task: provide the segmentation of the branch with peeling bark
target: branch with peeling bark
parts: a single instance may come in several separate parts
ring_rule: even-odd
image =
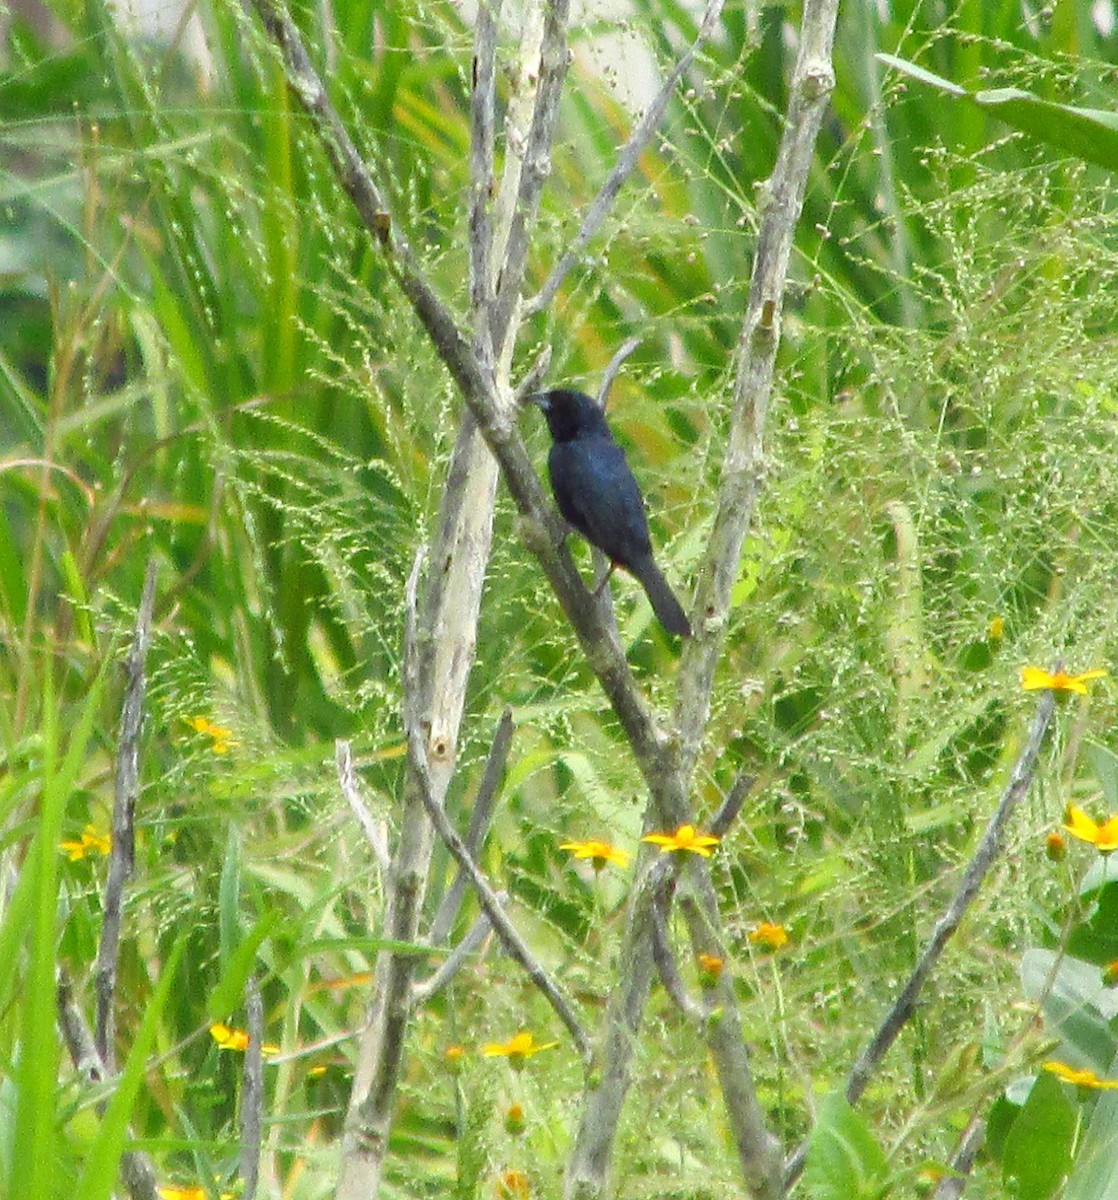
[[[94,974],[97,1005],[95,1040],[99,1056],[110,1074],[116,1071],[115,1036],[115,1008],[116,982],[124,903],[124,887],[134,870],[135,808],[139,793],[139,750],[143,724],[147,653],[150,642],[156,580],[156,566],[153,559],[148,564],[131,647],[125,663],[126,682],[117,747],[111,845],[104,903],[104,914]]]
[[[886,1054],[915,1012],[917,1001],[932,972],[977,894],[984,879],[1003,849],[1008,821],[1029,790],[1036,771],[1041,746],[1055,707],[1055,694],[1048,690],[1040,699],[1030,730],[999,801],[974,854],[964,871],[955,895],[936,923],[916,965],[889,1010],[852,1069],[845,1088],[846,1099],[852,1104],[857,1102]],[[805,1141],[789,1158],[785,1171],[786,1186],[791,1187],[799,1177],[806,1163],[807,1145]],[[971,1152],[965,1143],[961,1153],[965,1156]]]
[[[589,1041],[575,1013],[571,1001],[541,965],[520,933],[508,918],[495,891],[489,884],[436,798],[427,761],[427,751],[421,729],[419,714],[405,701],[405,726],[410,766],[420,784],[420,797],[432,826],[472,886],[484,913],[509,955],[517,962],[548,1001],[570,1034],[584,1061],[588,1061],[590,1053]],[[414,696],[417,689],[414,680],[410,685],[406,677],[415,673],[417,625],[414,586],[421,560],[419,555],[409,583],[405,640],[405,696]]]
[[[281,52],[293,90],[309,112],[338,175],[388,257],[393,274],[456,381],[470,413],[460,434],[460,445],[476,426],[498,463],[521,518],[526,546],[537,556],[628,738],[650,793],[648,821],[679,825],[693,819],[688,784],[709,713],[713,671],[724,636],[731,587],[760,484],[764,429],[778,344],[781,298],[814,142],[829,89],[836,0],[812,0],[806,6],[787,126],[761,223],[754,277],[741,339],[734,414],[712,538],[700,578],[699,634],[685,651],[671,738],[662,728],[632,678],[622,644],[607,612],[593,602],[563,542],[564,529],[546,500],[515,424],[508,379],[531,232],[547,168],[566,59],[566,0],[549,0],[541,23],[524,23],[531,37],[539,30],[538,71],[527,132],[511,142],[492,221],[485,205],[492,165],[496,6],[485,7],[478,24],[471,139],[471,298],[474,306],[472,344],[422,276],[406,242],[364,172],[289,19],[275,0],[252,0]],[[441,575],[441,552],[430,557],[436,568],[428,586],[415,653],[423,659],[409,684],[409,778],[403,838],[393,863],[387,934],[406,941],[414,933],[429,859],[430,841],[410,828],[417,801],[450,845],[455,832],[441,813],[455,740],[434,735],[429,710],[433,687],[440,683],[441,614],[455,589]],[[651,980],[654,931],[648,886],[637,886],[631,906],[622,958],[625,970],[603,1037],[608,1067],[590,1092],[568,1182],[568,1195],[598,1195],[605,1189],[616,1119],[628,1085],[628,1049],[612,1056],[637,1030]],[[401,1046],[411,971],[400,955],[379,961],[373,1023],[382,1030],[360,1060],[343,1153],[343,1196],[367,1194],[378,1177]],[[727,980],[717,997],[725,1012],[710,1038],[744,1175],[751,1192],[774,1196],[779,1188],[779,1158],[755,1103],[735,998]],[[636,129],[569,253],[546,286],[553,295],[569,265],[597,230],[702,40],[714,30],[720,4],[710,3],[699,36]],[[720,915],[705,863],[693,866],[694,902],[685,908],[693,948],[720,947]],[[451,472],[438,536],[452,562],[461,483],[454,470],[477,470],[465,455]],[[485,911],[495,925],[503,918],[498,905]],[[378,1174],[348,1169],[361,1159]],[[510,103],[510,122],[528,107]]]

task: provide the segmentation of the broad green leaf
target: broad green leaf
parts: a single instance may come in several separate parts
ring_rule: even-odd
[[[884,1153],[866,1124],[839,1091],[826,1097],[818,1109],[816,1121],[810,1136],[804,1175],[809,1194],[816,1200],[863,1200],[882,1195],[888,1184],[889,1173]]]
[[[876,56],[880,61],[910,77],[977,106],[1011,126],[1058,150],[1081,160],[1111,169],[1118,169],[1118,113],[1058,104],[1018,88],[1001,88],[970,92],[956,84],[911,62],[882,52]]]
[[[1073,957],[1102,967],[1118,958],[1118,882],[1109,882],[1094,892],[1094,904],[1086,919],[1077,924],[1072,930],[1067,943],[1067,953]]]
[[[1067,1173],[1071,1163],[1071,1148],[1076,1126],[1076,1110],[1071,1098],[1071,1089],[1049,1072],[1042,1071],[1037,1076],[1026,1103],[1006,1136],[1002,1158],[1003,1176],[1008,1192],[1020,1200],[1045,1200],[1053,1194]]]
[[[1118,1147],[1118,1092],[1107,1091],[1099,1094],[1094,1103],[1087,1129],[1077,1150],[1074,1166],[1063,1195],[1063,1200],[1118,1200],[1118,1172],[1115,1168],[1116,1147]],[[1118,1064],[1114,1064],[1111,1074],[1118,1069]]]
[[[1021,971],[1022,986],[1027,996],[1041,1004],[1046,1022],[1076,1054],[1086,1059],[1097,1072],[1105,1073],[1118,1051],[1118,1041],[1109,1026],[1109,1015],[1113,1015],[1114,999],[1107,992],[1097,967],[1041,949],[1031,949],[1022,956]]]
[[[1092,770],[1103,792],[1104,806],[1108,813],[1118,812],[1118,756],[1112,750],[1094,742],[1086,742],[1084,750]]]

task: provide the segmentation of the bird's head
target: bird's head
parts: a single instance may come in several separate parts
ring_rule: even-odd
[[[609,437],[609,431],[602,409],[593,398],[583,392],[571,389],[553,389],[526,397],[526,401],[539,407],[546,417],[552,438],[557,442],[570,441],[580,436],[604,434]]]

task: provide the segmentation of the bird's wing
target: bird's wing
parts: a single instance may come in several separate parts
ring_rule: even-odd
[[[651,545],[642,494],[620,447],[610,439],[578,438],[573,441],[555,444],[550,452],[549,467],[553,489],[561,515],[616,563],[624,567],[650,553]]]

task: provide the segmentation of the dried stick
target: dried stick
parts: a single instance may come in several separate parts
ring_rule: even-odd
[[[789,113],[765,203],[746,312],[740,338],[733,413],[712,535],[697,592],[698,629],[684,650],[672,723],[680,738],[669,775],[675,786],[662,787],[651,777],[652,812],[672,826],[692,819],[686,785],[700,750],[742,546],[762,483],[763,437],[775,369],[784,286],[817,135],[834,78],[831,57],[838,0],[807,0],[803,11],[799,52],[793,75]],[[765,1125],[752,1082],[731,980],[722,977],[716,994],[724,1017],[710,1029],[709,1041],[746,1186],[754,1196],[775,1197],[782,1191],[778,1147]],[[568,1172],[567,1197],[585,1200],[606,1194],[609,1161],[627,1081],[628,1056],[620,1047],[636,1028],[647,989],[633,988],[625,1005],[611,1005],[606,1043],[622,1056],[609,1086],[591,1090]],[[706,865],[697,862],[691,869],[697,904],[687,919],[694,953],[716,952],[721,923],[715,890]],[[622,961],[639,964],[642,955],[636,941],[648,936],[650,921],[643,898],[635,894],[630,905]]]
[[[405,234],[395,225],[385,199],[329,99],[326,89],[308,54],[300,33],[280,0],[250,0],[267,33],[281,53],[286,80],[310,118],[338,180],[353,203],[367,229],[384,252],[386,263],[464,393],[481,394],[487,387],[470,343],[424,276]]]
[[[487,759],[485,770],[471,809],[470,825],[464,843],[467,852],[475,861],[489,827],[495,807],[497,792],[503,777],[515,727],[510,710],[506,708],[499,722]],[[460,868],[431,922],[428,938],[435,945],[448,937],[464,896],[467,880],[464,872]]]
[[[672,899],[665,889],[658,889],[653,896],[650,911],[653,960],[666,990],[679,1009],[692,1020],[698,1022],[705,1018],[706,1013],[702,1006],[693,1001],[688,994],[670,945],[667,924],[667,917]]]
[[[413,1007],[426,1003],[446,987],[488,935],[492,927],[488,918],[483,912],[477,918],[466,935],[434,973],[422,982],[414,985],[412,991]],[[509,900],[506,892],[496,892],[494,897],[503,907]]]
[[[146,682],[145,667],[150,638],[157,572],[155,560],[151,559],[148,564],[131,647],[125,663],[126,684],[120,723],[116,764],[111,846],[104,900],[104,913],[95,969],[96,1017],[94,1040],[100,1060],[111,1075],[116,1073],[114,1002],[123,913],[124,886],[134,871],[134,828],[135,808],[139,792],[139,746],[143,723]]]
[[[240,1149],[240,1173],[243,1189],[243,1200],[254,1200],[258,1183],[260,1163],[264,1097],[263,1062],[263,1005],[257,980],[250,977],[246,987],[246,1027],[249,1039],[244,1058],[240,1119],[241,1142]]]
[[[756,776],[742,772],[738,776],[726,798],[708,825],[708,831],[711,835],[722,838],[736,819],[756,781]]]
[[[689,68],[695,56],[714,31],[724,4],[724,0],[709,0],[708,4],[695,41],[679,60],[633,129],[606,181],[592,203],[575,238],[553,269],[538,293],[524,305],[525,316],[544,310],[550,304],[566,276],[611,210],[622,187],[637,165],[641,155],[662,120],[668,104],[681,78]]]
[[[361,796],[353,764],[351,745],[348,740],[338,739],[335,746],[335,758],[340,788],[365,836],[366,840],[382,870],[387,871],[390,866],[390,858],[385,827],[375,820]]]
[[[562,541],[564,530],[544,496],[521,439],[498,399],[491,376],[470,355],[455,325],[448,329],[426,295],[405,272],[401,284],[457,382],[483,436],[498,460],[513,499],[522,514],[522,535],[550,581],[626,733],[652,796],[652,808],[662,820],[687,821],[690,808],[686,783],[707,717],[719,637],[697,638],[685,654],[678,722],[684,734],[682,761],[671,740],[659,730],[633,680],[619,638],[591,599]],[[800,204],[814,136],[831,79],[829,54],[836,0],[810,0],[806,6],[789,125],[772,183],[771,210],[780,210],[779,218],[762,223],[754,292],[762,297],[747,313],[746,329],[772,344],[768,352],[755,356],[754,369],[739,372],[736,441],[751,444],[743,429],[762,430],[775,355],[776,323],[791,239]],[[624,961],[632,970],[632,988],[625,988],[611,1009],[623,1023],[607,1031],[606,1044],[617,1050],[642,1009],[651,970],[646,921],[634,907]],[[735,548],[733,514],[726,515],[736,489],[748,494],[751,482],[740,448],[732,437],[724,477],[711,573],[719,585],[736,564],[748,517],[742,519]],[[367,1120],[372,1117],[371,1072],[359,1068],[347,1131],[351,1152],[374,1158],[387,1138],[387,1125]],[[620,1103],[627,1085],[627,1050],[612,1062],[622,1062],[595,1091],[607,1104]],[[306,62],[296,63],[293,86],[315,118],[325,99],[325,90],[306,91]],[[723,596],[716,586],[703,609],[713,630],[724,620],[729,596],[728,583]],[[763,1138],[753,1150],[754,1162],[742,1164],[750,1187],[758,1177],[770,1178]],[[607,1170],[613,1137],[609,1133],[607,1143],[574,1155],[595,1170]],[[343,1152],[342,1197],[369,1195],[371,1177],[347,1191]],[[290,77],[293,62],[287,51],[293,28],[281,30]],[[724,1022],[723,1048],[737,1030],[737,1021]],[[403,993],[397,983],[379,990],[398,1000]],[[699,706],[689,711],[682,692],[690,689]],[[748,1141],[735,1130],[740,1152],[749,1154]],[[587,1194],[598,1194],[605,1182],[594,1180]],[[519,252],[513,245],[505,261],[517,263]],[[272,8],[276,0],[254,0],[258,7]],[[717,911],[702,913],[707,924],[717,920]],[[500,337],[504,354],[510,353],[511,339]],[[379,1010],[390,998],[382,994],[373,1004]],[[559,8],[548,9],[548,21],[554,22]],[[583,1128],[598,1126],[596,1119],[584,1119]],[[695,643],[710,641],[701,653]]]
[[[524,403],[527,397],[537,391],[550,366],[552,355],[551,345],[545,345],[537,355],[528,371],[516,387],[514,395],[515,403],[517,407]]]
[[[98,1051],[93,1034],[73,994],[72,983],[64,969],[58,973],[57,990],[60,1028],[72,1062],[86,1084],[100,1084],[111,1074]],[[149,1156],[141,1151],[127,1151],[121,1156],[120,1171],[126,1187],[133,1200],[160,1200],[156,1175]],[[103,1112],[106,1104],[103,1100],[97,1104],[98,1112]]]
[[[781,1148],[777,1139],[769,1130],[754,1087],[749,1053],[743,1034],[740,1012],[730,972],[722,972],[711,990],[710,1001],[720,1012],[719,1020],[706,1025],[707,1044],[714,1063],[726,1112],[727,1122],[736,1150],[748,1193],[764,1200],[776,1200],[781,1194]],[[690,867],[691,895],[681,904],[694,956],[707,955],[726,960],[717,894],[707,863],[691,862]]]
[[[471,304],[475,320],[475,350],[482,361],[493,362],[494,352],[489,316],[494,294],[491,255],[493,246],[489,214],[490,190],[493,184],[497,26],[503,0],[480,0],[476,15],[471,108],[470,196],[469,218],[470,284]]]
[[[1048,690],[1040,699],[1028,736],[981,840],[965,870],[955,895],[936,923],[916,965],[898,996],[852,1069],[845,1088],[845,1096],[852,1105],[857,1102],[883,1058],[915,1011],[917,1000],[932,971],[976,896],[986,875],[1002,853],[1008,822],[1030,787],[1035,774],[1041,745],[1054,710],[1055,694]],[[802,1172],[807,1148],[804,1142],[790,1157],[785,1169],[786,1185],[790,1187]]]
[[[932,1200],[958,1200],[961,1196],[985,1139],[987,1123],[983,1117],[973,1116],[966,1127],[950,1163],[950,1174],[945,1174],[938,1184],[932,1196]]]
[[[641,338],[634,337],[626,340],[614,354],[602,376],[597,395],[598,406],[604,409],[607,403],[609,392],[616,377],[627,358],[641,345]]]
[[[767,183],[747,306],[739,341],[731,426],[723,465],[711,538],[701,571],[693,611],[698,614],[696,636],[688,641],[680,671],[673,724],[680,736],[682,764],[689,774],[698,756],[708,718],[715,670],[725,635],[732,590],[738,572],[742,545],[751,525],[764,474],[764,435],[780,337],[783,296],[795,232],[800,216],[817,135],[834,81],[831,59],[838,0],[805,0],[797,61],[793,72],[788,117],[772,175]]]
[[[570,0],[546,0],[538,79],[535,91],[535,105],[524,151],[517,195],[497,281],[494,323],[497,339],[511,351],[511,341],[508,337],[516,307],[520,300],[527,260],[530,235],[534,225],[543,185],[551,169],[551,150],[562,87],[569,61],[566,36]]]
[[[523,969],[550,1004],[571,1035],[584,1062],[590,1059],[590,1044],[570,1001],[556,982],[552,980],[507,916],[496,892],[488,882],[449,820],[442,805],[435,800],[423,737],[413,708],[405,706],[405,726],[409,755],[409,764],[420,785],[420,796],[430,822],[474,888],[481,907],[507,952]],[[415,660],[416,619],[413,594],[409,597],[405,643],[405,674],[409,673],[409,664]]]

